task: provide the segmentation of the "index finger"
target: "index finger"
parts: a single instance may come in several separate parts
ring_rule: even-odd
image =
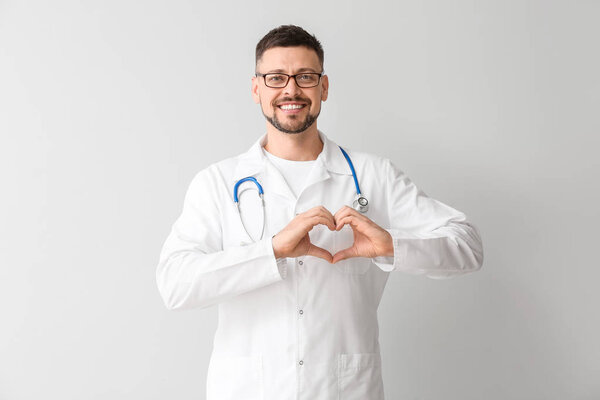
[[[306,216],[320,216],[325,218],[330,221],[331,221],[333,225],[335,221],[334,217],[328,209],[323,206],[315,206],[305,212]]]
[[[353,208],[346,205],[345,205],[336,212],[334,217],[336,221],[339,219],[343,218],[345,216],[349,215],[362,216],[360,213]]]
[[[323,214],[328,216],[333,217],[333,216],[329,210],[323,206],[321,205],[319,205],[311,208],[305,212],[306,214],[313,215]]]

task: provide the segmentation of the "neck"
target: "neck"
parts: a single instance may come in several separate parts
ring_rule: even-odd
[[[294,161],[306,161],[315,160],[321,152],[323,148],[323,143],[320,139],[315,121],[307,130],[300,133],[290,134],[279,131],[272,124],[267,123],[267,140],[264,146],[265,150],[277,157]]]

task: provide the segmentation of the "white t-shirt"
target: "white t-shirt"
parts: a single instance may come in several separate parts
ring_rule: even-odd
[[[277,157],[267,151],[263,147],[262,150],[267,157],[277,168],[280,172],[296,197],[297,198],[303,190],[308,176],[316,161],[317,160],[301,161],[288,160]]]

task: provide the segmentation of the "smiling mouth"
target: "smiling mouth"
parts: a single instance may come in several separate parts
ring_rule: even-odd
[[[307,104],[284,104],[282,105],[278,105],[277,107],[285,111],[290,111],[299,110],[307,106],[305,105]]]

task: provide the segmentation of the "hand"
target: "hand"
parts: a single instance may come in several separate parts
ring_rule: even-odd
[[[335,231],[339,231],[345,224],[350,224],[354,235],[354,242],[352,247],[344,249],[338,252],[333,256],[332,263],[352,257],[363,257],[372,258],[380,256],[393,256],[393,243],[392,236],[386,231],[367,217],[350,207],[344,206],[333,215],[336,225]]]
[[[331,231],[335,231],[335,223],[333,215],[323,206],[318,206],[298,215],[283,229],[272,238],[272,242],[275,258],[288,257],[299,257],[308,255],[321,258],[331,263],[333,257],[330,252],[312,244],[310,240],[308,232],[312,230],[314,226],[320,224],[328,226]]]

